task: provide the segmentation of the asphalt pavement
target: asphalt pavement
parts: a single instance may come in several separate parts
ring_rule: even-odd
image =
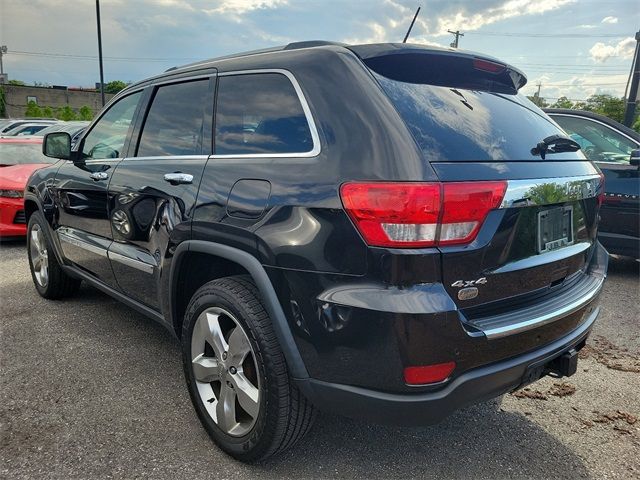
[[[224,454],[210,441],[193,411],[183,379],[178,342],[162,327],[98,291],[84,285],[76,296],[65,301],[46,301],[37,295],[30,278],[24,243],[0,244],[0,478],[296,478],[640,478],[640,264],[634,260],[613,258],[601,302],[603,310],[587,348],[582,352],[577,375],[563,380],[547,378],[518,393],[506,396],[499,408],[494,401],[458,412],[435,427],[401,428],[376,425],[322,413],[309,435],[292,450],[261,465],[243,465]]]

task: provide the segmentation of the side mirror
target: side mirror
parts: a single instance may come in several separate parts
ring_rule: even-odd
[[[635,167],[640,167],[640,149],[635,149],[631,151],[630,158],[630,165],[637,166]]]
[[[45,134],[42,145],[42,151],[45,156],[59,159],[70,160],[72,159],[71,144],[71,138],[68,132],[50,132],[52,133]]]

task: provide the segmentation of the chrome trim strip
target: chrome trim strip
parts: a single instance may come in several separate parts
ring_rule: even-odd
[[[597,174],[590,175],[563,177],[555,177],[542,179],[508,180],[508,186],[503,201],[499,208],[504,209],[555,204],[570,201],[596,197],[601,187],[601,177]]]
[[[313,143],[313,147],[309,152],[291,153],[234,154],[214,154],[210,158],[219,159],[256,158],[285,158],[314,157],[320,154],[321,148],[317,129],[307,101],[298,82],[290,71],[282,69],[255,69],[251,70],[244,70],[218,73],[218,77],[236,75],[274,73],[281,74],[287,77],[293,85],[302,107],[311,133]]]
[[[579,310],[593,300],[600,292],[604,284],[605,276],[599,278],[596,286],[583,296],[566,305],[560,309],[550,313],[529,319],[529,320],[515,324],[491,329],[481,329],[482,332],[489,340],[519,333],[539,327],[557,320],[563,317],[571,314]]]
[[[108,257],[110,260],[127,266],[138,270],[148,274],[153,274],[155,266],[147,263],[140,260],[134,259],[121,254],[110,251],[108,253]]]
[[[586,251],[591,247],[591,243],[582,241],[571,245],[544,253],[544,255],[535,255],[506,264],[494,270],[487,272],[488,275],[498,274],[522,270],[556,262],[565,258],[580,254]]]
[[[107,257],[107,250],[103,248],[79,239],[65,232],[57,230],[57,234],[60,241],[83,249],[103,257]]]

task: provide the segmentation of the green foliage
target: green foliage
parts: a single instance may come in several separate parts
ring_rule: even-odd
[[[545,108],[549,106],[547,101],[542,97],[536,96],[538,95],[535,95],[531,96],[527,96],[528,99],[540,108]]]
[[[48,106],[46,106],[42,108],[42,117],[48,118],[52,118],[54,117],[54,113],[52,108]]]
[[[640,116],[638,116],[633,124],[632,129],[639,133],[640,133]],[[0,107],[1,109],[1,105]]]
[[[105,84],[104,88],[104,92],[107,93],[113,94],[117,93],[125,88],[126,88],[127,84],[123,81],[119,80],[115,80]]]
[[[79,119],[81,120],[88,121],[92,120],[94,114],[91,108],[90,107],[85,105],[86,106],[81,107],[79,111]]]
[[[41,108],[37,105],[37,103],[33,101],[29,101],[25,112],[25,117],[41,117],[43,116],[43,112]]]
[[[585,107],[586,110],[601,114],[621,123],[624,117],[625,103],[624,99],[622,97],[618,98],[607,94],[597,94],[589,97],[586,102]]]
[[[573,108],[574,103],[565,96],[562,96],[556,100],[556,102],[551,105],[551,108],[558,108],[569,109]]]
[[[65,106],[57,109],[56,112],[55,117],[61,120],[67,121],[76,120],[78,119],[75,111],[68,105]]]
[[[22,81],[18,80],[9,80],[8,83],[9,85],[16,86],[26,86],[26,83]]]

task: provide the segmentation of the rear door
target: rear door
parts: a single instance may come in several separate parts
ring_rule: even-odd
[[[129,296],[157,310],[162,309],[158,294],[161,282],[168,280],[167,266],[171,253],[180,242],[190,238],[192,213],[203,170],[212,147],[212,122],[215,73],[194,79],[169,82],[148,87],[150,100],[145,112],[141,114],[130,156],[119,163],[113,174],[109,189],[109,223],[114,240],[109,249],[111,265],[119,286]]]
[[[122,97],[110,106],[104,112],[92,126],[79,147],[80,158],[77,162],[66,161],[58,171],[53,188],[54,200],[58,211],[56,229],[64,254],[66,258],[108,285],[115,286],[115,280],[106,254],[112,240],[111,229],[107,205],[107,188],[115,168],[126,154],[138,106],[143,93],[139,91]]]

